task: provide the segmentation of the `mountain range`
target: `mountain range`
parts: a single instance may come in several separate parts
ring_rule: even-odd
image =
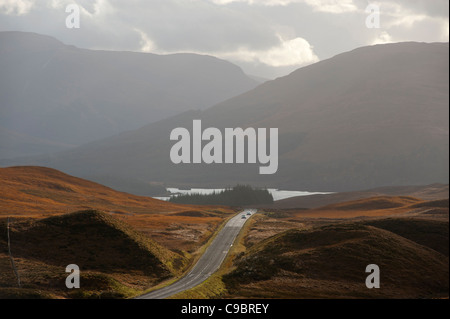
[[[0,128],[2,132],[0,143],[1,158],[32,155],[60,150],[110,136],[127,130],[131,130],[193,108],[202,109],[254,88],[259,82],[245,75],[241,69],[232,63],[209,56],[190,54],[157,55],[149,53],[119,52],[83,49],[65,44],[52,37],[27,32],[0,32]],[[11,143],[11,138],[21,135],[19,143]],[[34,148],[26,147],[32,141]]]
[[[406,42],[362,47],[297,70],[287,76],[263,83],[257,87],[204,110],[191,110],[136,129],[92,142],[70,150],[45,156],[2,161],[1,165],[41,165],[55,168],[76,176],[116,176],[163,183],[169,186],[232,186],[238,183],[249,183],[260,186],[323,191],[347,191],[394,185],[420,185],[436,183],[448,183],[449,137],[449,58],[448,43],[422,43]],[[172,164],[169,154],[174,142],[170,140],[170,132],[177,127],[191,129],[194,119],[202,119],[202,127],[231,128],[279,128],[279,169],[274,175],[258,175],[258,164]],[[110,85],[103,90],[105,96],[116,90]]]

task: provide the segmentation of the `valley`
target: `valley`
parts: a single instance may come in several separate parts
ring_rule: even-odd
[[[122,286],[125,296],[159,282],[166,277],[176,275],[192,262],[201,251],[202,247],[224,221],[235,213],[234,209],[218,206],[202,206],[173,204],[148,197],[142,197],[119,192],[95,183],[70,176],[52,169],[40,167],[0,168],[1,181],[0,214],[2,233],[6,235],[6,220],[8,216],[11,221],[11,246],[24,287],[31,289],[30,294],[38,296],[48,296],[46,291],[49,287],[51,297],[66,296],[67,291],[61,295],[61,287],[65,288],[64,283],[65,274],[64,267],[80,259],[89,261],[87,268],[93,271],[85,274],[105,284],[107,291]],[[124,246],[131,243],[141,250],[141,245],[154,247],[159,253],[163,251],[177,260],[178,266],[171,266],[159,275],[144,267],[128,271],[125,258],[140,259]],[[14,290],[14,277],[6,250],[6,236],[1,236],[2,251],[1,255],[2,265],[0,290]],[[110,271],[112,257],[115,262],[123,263],[118,266],[123,271]],[[56,280],[59,284],[54,287],[49,283]],[[151,268],[154,263],[150,260],[146,263]],[[95,292],[87,292],[85,298],[89,296]],[[93,285],[92,289],[102,289]],[[144,250],[140,254],[148,255]],[[34,245],[27,244],[30,240]]]
[[[122,43],[120,32],[102,46],[101,28],[96,28],[86,48],[70,45],[84,42],[63,32],[52,33],[68,43],[49,35],[0,29],[0,299],[422,299],[449,299],[449,42],[391,41],[400,37],[383,32],[377,39],[356,40],[352,45],[326,44],[331,51],[319,58],[315,51],[322,41],[310,42],[302,38],[306,26],[295,30],[280,24],[264,30],[273,36],[252,47],[248,30],[241,25],[212,33],[214,40],[226,41],[225,30],[238,34],[238,43],[220,46],[225,57],[241,56],[232,63],[203,52],[217,52],[212,42],[203,46],[185,36],[168,39],[176,30],[166,23],[141,30],[124,24]],[[195,1],[195,9],[227,6],[228,13],[251,4],[251,11],[310,7],[314,1],[292,1],[280,6],[241,1]],[[50,8],[36,10],[40,3],[16,9],[12,1],[0,5],[0,24],[61,5],[53,1]],[[97,22],[118,12],[111,9],[120,4],[98,0],[80,12]],[[275,74],[288,70],[283,76],[269,80],[247,75],[239,65]],[[352,17],[364,12],[351,5],[339,8],[326,6],[334,16],[348,10]],[[370,274],[380,285],[374,288],[367,285],[369,264],[381,271]],[[182,5],[164,0],[165,14]],[[67,286],[67,280],[80,274],[80,287]],[[187,35],[197,24],[183,19]],[[415,29],[417,18],[424,15],[414,15],[407,29]],[[68,265],[75,265],[81,272],[65,272]],[[328,15],[317,6],[310,14]],[[167,198],[173,191],[184,195]],[[81,27],[67,32],[86,32]],[[164,37],[155,36],[162,29]],[[197,190],[208,195],[192,194]]]
[[[6,216],[10,219],[11,249],[21,282],[21,289],[17,284],[6,249],[6,237],[1,237],[0,268],[0,297],[5,298],[129,298],[141,296],[147,291],[156,291],[145,296],[156,298],[314,298],[448,298],[448,199],[439,192],[436,185],[408,188],[389,188],[390,192],[398,194],[371,197],[335,203],[315,208],[260,208],[252,218],[241,218],[238,207],[182,205],[124,193],[47,168],[37,167],[12,167],[0,169],[2,180],[2,193],[0,227],[6,233]],[[365,265],[373,263],[379,265],[382,272],[381,289],[369,290],[365,287]],[[74,263],[81,267],[81,289],[68,290],[65,286],[65,266]],[[196,267],[210,267],[208,252],[220,255],[219,264],[192,277]],[[435,197],[424,200],[401,192],[414,190]],[[234,220],[243,225],[242,229],[224,225]],[[222,233],[222,229],[235,229],[231,237]],[[183,284],[194,277],[200,279],[188,285]],[[230,248],[226,255],[224,248],[215,245],[224,245]],[[170,284],[179,279],[179,288]],[[169,294],[156,294],[168,290]],[[335,197],[340,194],[326,194]]]

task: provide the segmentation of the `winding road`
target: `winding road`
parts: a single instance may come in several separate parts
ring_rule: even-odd
[[[188,274],[172,284],[163,288],[148,293],[135,298],[138,299],[163,299],[174,295],[181,292],[195,287],[204,281],[220,267],[239,232],[245,223],[257,210],[252,209],[248,209],[241,212],[229,220],[210,245],[205,252],[200,258],[196,264]],[[242,218],[244,214],[246,218]]]

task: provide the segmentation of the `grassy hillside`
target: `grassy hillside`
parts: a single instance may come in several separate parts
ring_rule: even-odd
[[[164,212],[185,210],[186,206],[172,204],[154,199],[149,197],[137,196],[117,191],[94,182],[68,175],[60,171],[44,167],[22,166],[16,167],[0,168],[0,194],[0,213],[11,215],[32,215],[38,213],[63,213],[86,209],[98,209],[106,211],[141,212]]]
[[[388,218],[377,220],[364,222],[364,224],[374,226],[381,229],[384,229],[399,235],[417,243],[430,248],[448,257],[449,255],[449,225],[448,221],[433,220],[406,218]]]
[[[142,291],[167,278],[177,274],[198,255],[199,250],[214,233],[225,219],[235,211],[225,207],[184,205],[170,203],[143,196],[136,196],[121,192],[90,181],[74,177],[53,169],[42,167],[12,167],[0,169],[0,247],[0,297],[44,298],[53,297],[126,297]],[[67,275],[64,270],[67,265],[73,263],[79,265],[82,271],[82,289],[71,291],[65,289],[64,280]],[[13,253],[24,286],[19,291],[6,249],[6,219],[9,215],[12,221],[11,236]]]
[[[419,203],[416,204],[411,207],[415,208],[427,208],[431,207],[436,208],[449,208],[449,199],[447,198],[448,199],[435,200]]]
[[[385,230],[359,224],[349,223],[337,225],[324,226],[310,230],[289,230],[269,238],[253,246],[240,258],[235,263],[236,269],[223,277],[230,295],[246,297],[309,298],[424,298],[448,296],[448,257],[421,245]],[[365,267],[370,264],[377,264],[381,271],[381,289],[367,289],[365,285],[366,274]]]
[[[346,201],[310,209],[293,209],[289,210],[290,214],[296,218],[305,218],[309,217],[326,218],[338,218],[375,217],[399,215],[411,212],[413,209],[424,210],[419,208],[420,205],[427,205],[428,202],[417,198],[406,196],[376,196],[356,200]]]
[[[417,198],[424,200],[438,200],[448,198],[449,192],[449,184],[433,184],[429,185],[384,187],[362,191],[342,192],[327,194],[320,194],[308,196],[298,196],[277,201],[269,206],[265,206],[265,208],[280,209],[309,208],[316,208],[339,203],[363,199],[371,197],[388,196],[407,196]]]
[[[379,197],[374,197],[334,204],[319,208],[321,210],[340,210],[345,211],[356,210],[360,211],[377,210],[381,210],[386,209],[403,207],[407,205],[411,205],[416,204],[423,201],[416,198],[404,196],[397,197],[385,196],[377,196]]]
[[[99,184],[83,179],[68,175],[56,170],[44,167],[26,167],[18,167],[0,168],[0,217],[29,217],[38,219],[83,210],[101,210],[124,221],[136,229],[170,249],[177,249],[194,253],[214,232],[221,223],[234,211],[225,207],[185,205],[170,203],[143,196],[137,196],[117,191]],[[191,212],[189,217],[184,212]]]
[[[148,287],[176,274],[186,266],[188,260],[183,256],[165,248],[139,233],[125,223],[102,212],[89,210],[59,216],[55,216],[40,220],[16,219],[12,224],[10,232],[11,242],[11,249],[21,276],[23,288],[45,291],[64,297],[83,297],[115,296],[124,297],[133,293],[133,289]],[[0,287],[14,287],[15,282],[11,268],[6,261],[6,236],[1,236],[0,242],[2,257],[0,281]],[[78,264],[81,272],[81,290],[68,290],[63,283],[66,276],[65,267],[70,264]],[[3,219],[0,225],[2,234],[6,234],[5,222]]]

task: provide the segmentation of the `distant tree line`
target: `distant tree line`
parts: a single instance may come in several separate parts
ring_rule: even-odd
[[[248,185],[238,185],[232,188],[228,188],[222,191],[215,192],[211,194],[194,194],[172,195],[169,201],[175,203],[205,205],[217,205],[236,206],[260,204],[268,204],[273,203],[273,195],[266,189],[261,189],[253,188]]]

